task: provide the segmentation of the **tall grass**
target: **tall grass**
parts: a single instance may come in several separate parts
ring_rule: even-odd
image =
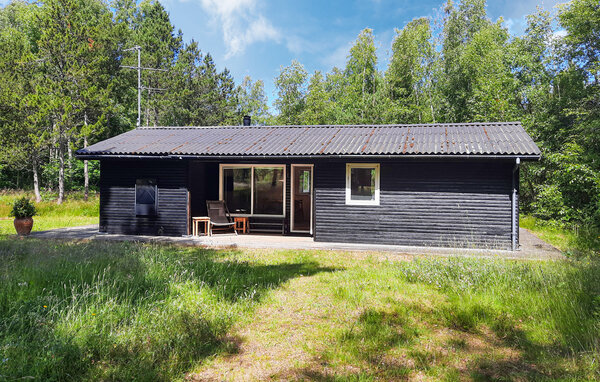
[[[512,337],[520,347],[546,346],[574,354],[582,352],[598,352],[600,347],[600,265],[596,262],[530,262],[488,261],[463,258],[451,258],[446,261],[437,261],[429,259],[419,259],[398,268],[398,275],[410,282],[430,285],[443,292],[448,298],[448,303],[440,313],[450,326],[465,330],[476,330],[479,325],[486,324],[503,337]]]
[[[0,242],[0,379],[37,378],[47,380],[168,380],[178,377],[192,364],[216,352],[221,345],[221,340],[231,325],[249,312],[267,291],[300,274],[309,275],[326,269],[310,262],[300,263],[254,264],[228,259],[233,253],[152,245],[102,243],[70,244],[29,240],[5,240]]]
[[[349,327],[343,328],[321,356],[337,370],[358,369],[358,373],[351,376],[342,374],[343,378],[372,379],[405,379],[420,373],[436,380],[542,380],[546,379],[577,380],[600,379],[600,263],[593,261],[524,262],[520,261],[452,257],[447,259],[433,258],[419,258],[405,262],[392,262],[376,267],[355,268],[335,275],[337,279],[330,283],[330,292],[340,302],[358,308],[360,313]]]
[[[99,208],[99,194],[91,193],[88,201],[83,200],[83,192],[70,192],[66,194],[65,201],[60,205],[56,205],[56,195],[52,193],[44,193],[42,202],[36,204],[37,214],[34,218],[34,231],[40,231],[49,229],[92,224],[98,224]],[[27,196],[33,199],[33,194],[26,192],[8,191],[0,193],[0,234],[14,234],[15,230],[13,226],[13,222],[9,215],[14,201],[23,196]]]
[[[600,378],[600,264],[592,259],[549,262],[462,258],[417,258],[411,261],[384,261],[335,252],[211,250],[152,244],[91,242],[74,243],[34,240],[0,239],[0,379],[37,378],[47,380],[178,380],[214,355],[234,353],[236,346],[227,340],[235,323],[246,325],[262,318],[253,313],[260,304],[269,310],[279,310],[279,304],[311,305],[306,320],[310,334],[303,345],[327,372],[306,374],[306,378],[405,379],[410,377],[441,380],[474,379],[485,380],[502,378],[512,373],[517,380],[547,379],[584,380]],[[271,326],[278,340],[289,334],[288,316]],[[294,325],[302,323],[302,309],[292,308]],[[267,298],[275,289],[283,301]]]

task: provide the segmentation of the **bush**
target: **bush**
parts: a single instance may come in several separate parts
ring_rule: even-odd
[[[14,201],[10,216],[14,216],[16,218],[26,218],[34,216],[36,213],[36,209],[33,203],[26,197],[23,197]]]

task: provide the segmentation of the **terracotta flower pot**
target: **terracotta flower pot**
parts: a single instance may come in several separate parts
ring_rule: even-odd
[[[29,217],[27,218],[15,218],[14,221],[14,225],[18,235],[21,236],[25,236],[29,235],[32,229],[33,225],[33,218]]]

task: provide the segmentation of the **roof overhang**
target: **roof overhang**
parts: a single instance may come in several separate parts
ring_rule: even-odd
[[[428,159],[445,160],[443,159],[456,160],[513,160],[518,158],[523,161],[536,161],[540,159],[541,155],[487,155],[473,154],[469,155],[439,154],[399,154],[377,155],[360,155],[356,154],[346,155],[342,154],[332,155],[175,155],[153,155],[113,154],[75,154],[76,158],[82,160],[128,159],[161,159],[182,160],[186,159],[209,160],[255,160],[308,159],[334,159],[357,160],[400,159]]]

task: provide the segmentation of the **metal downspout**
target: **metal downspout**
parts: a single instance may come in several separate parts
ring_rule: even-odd
[[[517,179],[516,175],[519,168],[520,162],[520,158],[517,157],[513,168],[512,175],[512,192],[511,215],[511,239],[512,243],[511,247],[512,251],[517,251],[517,237],[518,233],[517,218],[516,213],[517,215]]]

